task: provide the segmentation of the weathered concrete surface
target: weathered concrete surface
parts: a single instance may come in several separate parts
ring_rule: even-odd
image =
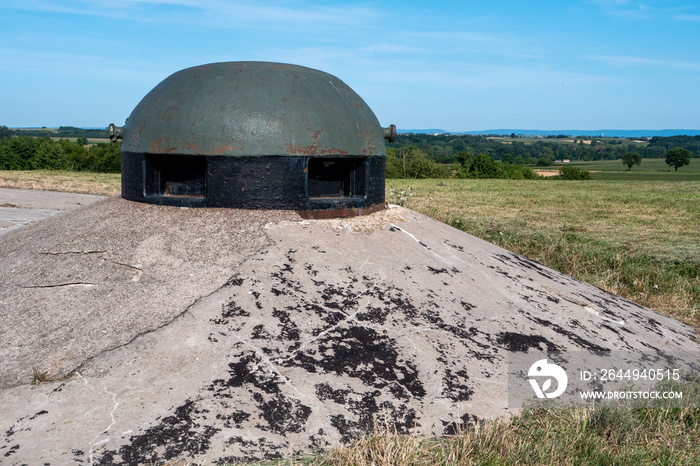
[[[431,436],[448,432],[455,422],[507,414],[506,365],[509,352],[546,349],[651,351],[698,350],[695,331],[688,326],[578,281],[409,210],[396,208],[364,217],[342,220],[300,220],[293,214],[166,208],[109,200],[64,217],[31,228],[31,241],[0,243],[1,267],[11,260],[14,273],[2,273],[2,361],[15,361],[2,371],[6,388],[0,391],[0,457],[6,464],[133,464],[179,458],[215,463],[291,454],[332,445],[366,431],[376,422]],[[71,361],[63,370],[79,369],[65,380],[29,387],[31,366],[54,360]],[[94,285],[28,289],[26,284],[57,283],[77,275]],[[16,313],[39,320],[29,328]],[[50,260],[39,268],[27,260]]]
[[[102,196],[46,191],[9,188],[0,188],[0,237],[25,226],[58,214],[81,208],[104,198]]]
[[[68,215],[62,215],[4,237],[0,244],[0,303],[2,310],[0,325],[0,361],[0,388],[32,382],[32,367],[61,378],[79,368],[82,363],[105,350],[126,344],[139,335],[169,323],[195,301],[221,287],[234,273],[238,265],[266,245],[268,240],[260,226],[275,218],[286,218],[293,214],[277,212],[236,211],[225,209],[206,210],[153,206],[115,198],[101,201]]]

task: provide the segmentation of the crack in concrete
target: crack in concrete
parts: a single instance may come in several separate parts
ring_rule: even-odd
[[[107,390],[107,387],[103,387],[105,392],[110,395],[112,395],[112,400],[114,404],[112,409],[109,414],[111,422],[109,426],[105,429],[97,433],[90,443],[89,456],[89,464],[92,465],[94,464],[94,460],[93,456],[94,450],[93,446],[98,446],[109,442],[110,438],[108,438],[97,441],[96,440],[101,436],[108,433],[111,428],[116,424],[116,420],[114,415],[120,403],[116,399],[116,393],[111,392]]]
[[[42,285],[32,285],[26,286],[22,285],[18,285],[20,288],[27,289],[52,288],[63,287],[75,287],[73,286],[82,287],[86,287],[91,288],[98,285],[94,283],[84,282],[69,282],[65,283]]]
[[[61,251],[55,252],[51,251],[45,252],[40,252],[37,254],[46,255],[65,255],[74,254],[79,255],[102,254],[107,252],[107,250],[97,250],[93,251]]]
[[[143,272],[143,266],[140,264],[133,265],[111,260],[108,261],[114,264],[127,267],[138,271]]]
[[[110,348],[107,348],[94,355],[89,357],[75,367],[66,378],[70,377],[70,374],[77,374],[89,363],[99,357],[112,351],[128,346],[139,338],[164,328],[170,325],[178,319],[182,317],[189,312],[191,308],[218,292],[227,287],[231,287],[235,278],[239,276],[239,272],[235,272],[219,287],[204,295],[198,297],[190,304],[185,307],[182,311],[166,322],[161,325],[137,334],[128,341]],[[262,251],[275,242],[265,232],[266,243],[253,252],[236,266],[236,268],[241,267],[252,258],[257,256]]]
[[[164,328],[170,325],[178,319],[184,316],[191,308],[195,306],[201,301],[216,293],[226,287],[230,285],[230,281],[238,274],[235,274],[226,282],[218,288],[207,294],[197,298],[180,312],[171,319],[161,325],[137,334],[132,338],[126,342],[103,350],[97,354],[88,358],[78,365],[71,373],[77,373],[85,367],[88,363],[101,356],[110,352],[129,345],[139,338]]]
[[[235,335],[238,340],[243,344],[251,348],[262,361],[266,364],[270,366],[271,370],[283,380],[285,384],[289,386],[301,396],[301,397],[305,398],[307,397],[294,386],[289,378],[282,374],[275,364],[258,348],[246,340],[242,339],[239,335]],[[251,373],[257,372],[261,368],[260,364],[256,364],[256,366],[251,369]]]
[[[417,242],[421,246],[425,248],[425,249],[429,251],[445,263],[450,263],[434,251],[426,244],[421,241],[416,237],[412,234],[404,229],[394,224],[390,224],[390,227],[398,230],[407,235]]]

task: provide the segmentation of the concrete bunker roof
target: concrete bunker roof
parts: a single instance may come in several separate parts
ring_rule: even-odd
[[[176,72],[164,80],[148,93],[134,109],[123,128],[117,128],[123,140],[123,151],[135,153],[238,156],[385,156],[384,138],[391,136],[391,128],[383,129],[372,111],[362,98],[341,80],[325,72],[296,65],[262,62],[222,62],[193,67]]]

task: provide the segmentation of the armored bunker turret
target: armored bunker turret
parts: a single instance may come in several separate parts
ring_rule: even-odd
[[[251,209],[290,209],[302,211],[368,211],[384,205],[385,139],[394,140],[396,126],[382,128],[373,112],[353,90],[338,78],[324,72],[295,65],[261,62],[226,62],[193,67],[174,73],[149,92],[134,109],[123,127],[110,126],[110,137],[114,140],[122,137],[122,198],[156,204],[196,207],[229,207]]]

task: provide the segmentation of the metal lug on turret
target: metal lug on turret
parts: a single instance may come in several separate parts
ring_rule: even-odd
[[[119,139],[123,138],[124,131],[124,127],[120,127],[116,126],[113,123],[109,125],[108,129],[109,137],[111,142],[115,142]]]
[[[396,125],[392,124],[388,127],[383,129],[384,134],[384,138],[388,140],[392,144],[395,140],[397,133]]]

